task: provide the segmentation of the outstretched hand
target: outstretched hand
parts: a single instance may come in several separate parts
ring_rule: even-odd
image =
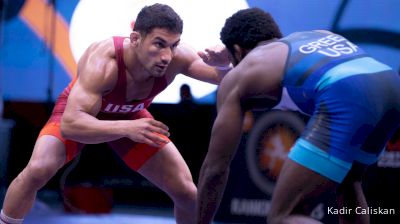
[[[144,143],[154,147],[158,147],[161,145],[169,142],[164,136],[170,136],[167,126],[161,122],[150,118],[141,118],[143,119],[132,120],[128,128],[127,133],[127,137],[136,142],[140,143]]]
[[[203,51],[199,51],[198,54],[202,59],[205,63],[211,66],[226,66],[230,64],[229,55],[229,53],[225,46],[221,45],[216,45],[205,49],[203,53]]]

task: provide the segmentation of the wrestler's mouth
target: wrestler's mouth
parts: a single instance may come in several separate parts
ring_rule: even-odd
[[[164,71],[166,70],[168,66],[166,65],[156,65],[155,68],[156,66],[157,70]]]

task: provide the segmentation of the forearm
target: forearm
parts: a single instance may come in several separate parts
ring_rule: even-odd
[[[195,79],[217,85],[221,82],[224,76],[232,69],[232,65],[228,64],[223,66],[215,66],[207,64],[206,64],[201,60],[199,60],[194,63],[189,68],[186,72],[182,72],[184,74]]]
[[[225,75],[233,68],[232,64],[227,64],[229,65],[221,66],[214,66],[216,76],[215,74],[214,78],[210,82],[214,84],[220,84],[220,83]]]
[[[213,165],[207,165],[207,162],[205,162],[202,167],[200,174],[198,191],[197,208],[197,224],[207,224],[211,223],[217,211],[223,196],[229,174],[229,168],[227,169]]]
[[[215,85],[216,84],[220,84],[220,83],[225,75],[232,69],[231,65],[230,65],[226,67],[218,67],[216,68],[217,72],[217,75],[215,79],[216,81]]]
[[[100,120],[88,114],[80,113],[73,116],[64,116],[61,123],[61,131],[64,138],[87,144],[94,144],[106,142],[111,141],[125,137],[124,128],[128,121],[120,120]]]
[[[200,174],[198,192],[197,212],[198,224],[207,224],[211,222],[220,204],[225,189],[229,174],[230,163],[236,152],[237,147],[240,141],[243,120],[240,111],[234,109],[236,107],[222,107],[220,110],[212,129],[210,144],[207,155],[202,166]]]

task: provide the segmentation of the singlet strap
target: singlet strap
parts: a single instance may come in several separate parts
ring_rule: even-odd
[[[123,57],[123,44],[125,37],[118,36],[114,36],[113,38],[117,63],[118,69],[118,79],[114,89],[108,94],[116,96],[116,100],[122,103],[125,102],[126,92],[126,85],[127,81],[126,76],[126,68]]]

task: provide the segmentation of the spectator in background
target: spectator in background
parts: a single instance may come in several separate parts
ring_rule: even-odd
[[[180,88],[180,100],[179,104],[182,106],[180,108],[186,111],[187,110],[195,110],[196,108],[196,102],[194,101],[190,86],[187,84],[183,84]]]

